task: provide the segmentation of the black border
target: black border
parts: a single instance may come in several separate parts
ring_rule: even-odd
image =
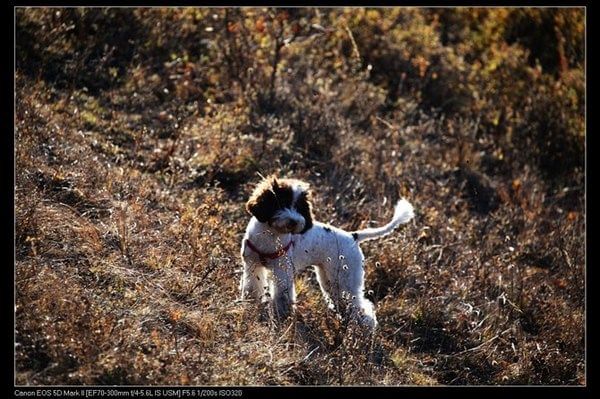
[[[110,0],[92,0],[87,2],[79,0],[66,0],[18,1],[11,0],[11,6],[69,6],[92,7],[123,6],[136,7],[148,6],[159,7],[186,7],[190,6],[203,7],[266,7],[270,6],[281,7],[372,7],[380,6],[395,7],[403,6],[428,7],[456,7],[463,6],[486,7],[526,7],[561,6],[568,7],[589,6],[590,1],[574,0],[524,1],[518,1],[513,3],[506,1],[489,0],[469,1],[464,0],[460,1],[429,0],[421,1],[416,0],[378,1],[363,1],[349,0],[337,4],[325,1],[318,2],[282,1],[261,1],[256,3],[225,0],[220,1],[216,0],[201,1],[195,0],[156,1],[148,0],[130,0],[126,1]]]

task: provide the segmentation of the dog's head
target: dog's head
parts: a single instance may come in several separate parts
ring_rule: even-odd
[[[311,210],[309,185],[299,180],[291,179],[279,179],[274,176],[270,176],[262,181],[255,189],[247,203],[246,208],[250,214],[257,218],[259,222],[266,223],[275,230],[281,233],[287,233],[300,234],[305,232],[311,228],[313,224],[312,210]]]

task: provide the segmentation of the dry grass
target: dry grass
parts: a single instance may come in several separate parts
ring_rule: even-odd
[[[363,385],[504,384],[584,384],[584,275],[583,74],[578,51],[580,15],[567,9],[553,19],[566,39],[561,63],[545,71],[528,62],[528,53],[539,51],[537,39],[518,29],[524,22],[547,23],[546,11],[514,17],[502,10],[328,10],[298,9],[276,14],[269,10],[64,10],[19,10],[17,14],[16,131],[16,383],[23,384]],[[237,302],[240,273],[239,244],[248,217],[243,206],[259,171],[307,179],[316,189],[316,217],[349,230],[389,219],[392,202],[404,195],[417,207],[416,220],[389,238],[363,245],[367,260],[367,291],[376,306],[380,327],[373,340],[366,340],[326,310],[312,274],[298,279],[298,312],[280,326],[261,319],[257,305]],[[487,20],[480,33],[469,22]],[[524,40],[506,44],[516,31]],[[126,51],[110,47],[127,42]],[[116,34],[119,23],[129,27]]]

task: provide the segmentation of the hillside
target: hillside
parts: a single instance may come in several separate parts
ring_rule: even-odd
[[[332,9],[132,9],[20,9],[16,10],[15,218],[16,384],[280,385],[585,384],[585,189],[584,160],[585,128],[584,9]],[[416,218],[386,239],[364,243],[368,297],[375,303],[380,327],[372,341],[363,341],[326,309],[312,272],[297,279],[298,307],[296,315],[279,326],[261,319],[256,304],[239,302],[240,241],[249,217],[243,206],[261,173],[304,179],[314,188],[316,218],[350,230],[388,222],[394,201],[403,196],[415,205]]]

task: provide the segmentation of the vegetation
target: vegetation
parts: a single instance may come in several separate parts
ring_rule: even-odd
[[[15,210],[16,214],[16,383],[21,384],[70,384],[319,385],[538,384],[584,384],[585,145],[584,12],[583,8],[337,9],[168,8],[136,9],[20,8],[16,10]],[[306,179],[315,189],[317,218],[353,230],[390,219],[393,202],[404,195],[416,206],[417,218],[388,239],[365,243],[368,296],[375,302],[380,326],[373,340],[363,341],[326,309],[314,277],[309,273],[298,278],[298,312],[280,326],[261,319],[256,304],[239,302],[240,242],[248,217],[243,206],[260,172]]]

